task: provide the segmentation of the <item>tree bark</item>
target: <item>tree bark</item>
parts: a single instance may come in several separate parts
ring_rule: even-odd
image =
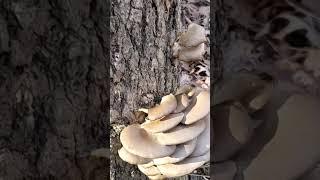
[[[75,179],[83,180],[104,179],[109,174],[106,172],[107,160],[90,157],[90,151],[106,145],[106,125],[102,122],[106,120],[108,91],[107,83],[108,37],[108,9],[107,2],[102,0],[26,0],[22,1],[0,0],[0,152],[0,179],[20,180],[52,179],[66,180]]]
[[[112,155],[111,160],[111,179],[145,179],[145,176],[138,172],[136,166],[131,165],[119,159],[117,152],[121,147],[119,140],[119,134],[123,127],[135,122],[132,112],[142,107],[149,107],[155,105],[155,102],[159,102],[162,96],[173,92],[178,86],[179,71],[177,67],[173,65],[171,47],[177,35],[181,28],[181,4],[180,0],[173,0],[171,6],[165,3],[172,1],[155,0],[126,0],[128,1],[113,0],[111,20],[112,41],[111,42],[111,93],[110,97],[111,109],[111,151]]]

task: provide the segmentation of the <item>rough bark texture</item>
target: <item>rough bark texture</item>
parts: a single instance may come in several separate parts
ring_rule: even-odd
[[[147,179],[137,170],[136,166],[131,165],[118,158],[117,151],[121,146],[119,139],[119,133],[125,126],[134,122],[132,115],[132,111],[142,107],[150,107],[160,100],[162,96],[171,93],[177,88],[179,75],[178,68],[173,65],[171,51],[171,46],[176,38],[181,26],[180,14],[181,12],[181,4],[180,0],[173,1],[170,7],[166,6],[165,1],[161,0],[133,0],[129,1],[113,0],[112,2],[111,29],[112,33],[111,50],[112,55],[111,60],[111,94],[110,98],[111,108],[111,151],[112,155],[111,160],[111,179]]]
[[[102,122],[106,119],[107,103],[107,91],[108,91],[106,74],[107,70],[106,64],[108,59],[108,11],[107,2],[102,0],[0,0],[0,158],[0,179],[10,180],[23,179],[76,179],[80,180],[103,179],[107,174],[107,161],[103,159],[96,159],[89,156],[91,150],[104,146],[109,146],[105,143],[106,137],[105,133],[106,125]]]

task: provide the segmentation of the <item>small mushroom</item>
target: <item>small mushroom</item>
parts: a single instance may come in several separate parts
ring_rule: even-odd
[[[156,133],[155,135],[157,139],[158,142],[163,145],[174,145],[184,143],[193,139],[197,137],[200,133],[204,131],[205,127],[205,123],[203,119],[192,124],[187,126],[182,124],[177,126],[174,128],[162,133]]]
[[[144,158],[133,154],[132,154],[125,150],[126,149],[122,147],[120,150],[118,150],[119,157],[123,160],[131,164],[144,164],[149,162],[153,160],[151,159]]]
[[[186,109],[184,112],[185,113],[185,117],[182,121],[183,124],[187,124],[188,125],[194,123],[199,120],[205,117],[210,111],[210,95],[209,91],[205,90],[203,90],[193,99],[191,103]]]
[[[214,129],[214,134],[213,138],[214,146],[213,150],[214,152],[214,157],[213,157],[215,161],[223,161],[228,159],[242,148],[244,144],[248,142],[251,137],[253,133],[253,127],[251,119],[248,114],[242,106],[236,103],[231,103],[233,104],[227,103],[229,104],[222,104],[215,107],[213,112],[215,119],[212,121]]]
[[[138,110],[144,112],[148,114],[147,118],[150,120],[155,120],[167,115],[171,113],[176,109],[177,105],[177,101],[174,95],[172,94],[170,94],[163,97],[160,103],[160,105],[156,105],[155,107],[148,109],[142,108]]]
[[[194,150],[196,146],[197,142],[197,138],[196,138],[192,140],[182,144],[177,145],[176,151],[171,155],[166,157],[161,158],[153,159],[153,161],[155,165],[159,165],[173,163],[179,162],[181,161],[190,155]]]
[[[212,169],[211,173],[214,178],[214,179],[219,180],[233,180],[235,175],[236,175],[237,170],[237,166],[236,166],[235,162],[231,161],[227,161],[220,163],[216,163],[211,167]]]
[[[120,135],[120,140],[123,146],[128,152],[141,157],[148,158],[157,158],[164,157],[170,155],[175,151],[176,147],[177,146],[167,146],[159,144],[155,139],[153,135],[149,133],[138,125],[137,124],[133,124],[123,129],[123,130]]]
[[[176,126],[180,123],[184,116],[184,113],[179,113],[175,114],[172,114],[168,115],[163,118],[157,120],[146,122],[142,124],[141,125],[142,128],[150,132],[154,133],[166,131],[170,129],[175,127]]]
[[[308,95],[296,94],[288,98],[278,111],[278,124],[275,135],[273,137],[264,147],[261,151],[245,170],[243,174],[245,180],[253,180],[288,179],[295,179],[314,166],[320,158],[320,140],[319,142],[320,133],[319,129],[320,123],[319,118],[320,114],[319,110],[320,102],[313,97]]]
[[[141,165],[137,165],[139,170],[143,173],[148,176],[152,176],[159,175],[161,174],[157,167],[155,166],[153,166],[146,168],[145,167]]]
[[[181,46],[188,47],[193,47],[198,46],[198,45],[207,41],[206,34],[204,27],[201,26],[197,24],[193,23],[189,24],[187,31],[183,33],[182,34],[179,39],[179,43]]]
[[[180,95],[176,95],[177,103],[177,108],[172,112],[175,113],[179,113],[186,109],[189,105],[191,101],[191,97],[190,99],[189,96],[186,94],[178,94]]]
[[[195,157],[200,156],[204,154],[208,151],[210,150],[210,112],[204,119],[205,123],[206,121],[206,126],[204,131],[197,137],[197,141],[196,146],[194,150],[190,156],[191,157]]]
[[[180,47],[179,51],[178,52],[178,59],[181,61],[189,62],[194,61],[199,61],[203,59],[203,55],[205,54],[205,44],[203,43],[197,46],[193,47]]]
[[[162,180],[167,179],[167,177],[163,175],[157,175],[153,176],[149,176],[147,177],[151,180]]]
[[[193,171],[201,166],[210,160],[210,152],[207,152],[207,153],[201,156],[187,158],[180,162],[172,164],[169,164],[159,165],[158,168],[161,173],[162,174],[169,178],[182,176],[193,172]]]

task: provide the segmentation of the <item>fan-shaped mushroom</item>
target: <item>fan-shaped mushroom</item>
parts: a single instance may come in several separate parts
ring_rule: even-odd
[[[148,158],[157,158],[164,157],[170,155],[175,151],[176,147],[177,146],[170,146],[162,145],[158,143],[153,135],[149,133],[138,125],[134,124],[124,128],[120,135],[120,140],[123,146],[128,152],[141,157]]]
[[[190,157],[195,157],[200,156],[204,154],[208,151],[210,150],[210,112],[204,119],[205,123],[206,121],[206,125],[205,129],[197,138],[196,146],[194,150],[191,154]]]
[[[143,173],[148,176],[152,176],[159,175],[161,174],[157,167],[155,166],[153,166],[146,168],[144,166],[140,165],[138,165],[138,169]]]
[[[178,94],[180,95],[176,95],[177,102],[177,106],[175,110],[174,109],[173,113],[179,113],[186,109],[189,105],[191,101],[191,98],[186,94]]]
[[[184,113],[179,113],[175,114],[172,114],[168,115],[163,118],[157,120],[146,122],[142,124],[141,125],[142,128],[150,132],[154,133],[166,131],[176,126],[180,123],[184,116]]]
[[[158,133],[154,134],[156,137],[158,142],[163,145],[174,145],[184,143],[193,139],[197,137],[205,128],[205,123],[203,119],[192,124],[187,126],[185,125],[179,125],[174,128],[169,130],[169,131],[161,133]]]
[[[190,173],[204,164],[210,160],[210,152],[208,152],[202,156],[196,157],[187,158],[180,162],[172,164],[169,164],[159,165],[158,168],[161,173],[167,177],[177,177],[185,175]]]
[[[206,37],[206,33],[204,28],[198,24],[192,23],[190,24],[189,25],[187,31],[183,33],[180,37],[179,41],[178,41],[181,46],[188,47],[193,47],[198,46],[198,45],[207,41]]]
[[[203,55],[205,54],[205,44],[203,43],[197,46],[193,47],[180,47],[178,51],[178,59],[181,61],[189,62],[194,61],[198,61],[203,59]]]
[[[191,103],[186,109],[184,112],[185,113],[185,117],[182,121],[183,124],[187,124],[188,125],[194,123],[199,120],[205,117],[210,111],[210,95],[209,91],[205,90],[203,90],[193,99]]]
[[[166,176],[162,175],[157,175],[153,176],[149,176],[147,177],[151,180],[163,180],[167,178]]]
[[[274,136],[257,156],[250,164],[244,172],[244,180],[254,180],[259,179],[259,180],[282,179],[295,179],[308,169],[314,166],[320,158],[320,140],[319,142],[320,133],[319,129],[320,123],[319,118],[320,114],[319,110],[320,102],[313,97],[306,95],[295,94],[288,98],[278,111],[278,126]]]
[[[149,162],[153,160],[146,158],[145,158],[132,154],[127,151],[122,147],[120,150],[118,150],[119,157],[123,160],[131,164],[144,164]]]
[[[169,156],[161,158],[153,159],[154,164],[157,165],[173,163],[179,162],[181,161],[190,155],[194,150],[196,146],[197,142],[197,138],[196,138],[192,140],[182,144],[177,145],[176,151],[172,154]]]
[[[219,105],[214,108],[214,115],[215,119],[212,121],[214,129],[214,137],[213,135],[214,143],[214,157],[213,157],[215,161],[221,161],[225,160],[229,158],[242,148],[245,143],[249,140],[253,133],[253,128],[252,124],[251,119],[248,114],[242,106],[238,104],[232,104],[223,104]]]
[[[144,112],[148,114],[147,118],[150,120],[155,120],[167,115],[171,113],[175,110],[177,106],[177,102],[175,96],[172,94],[170,94],[163,97],[162,98],[160,105],[156,105],[155,107],[148,109],[142,108],[138,110]]]

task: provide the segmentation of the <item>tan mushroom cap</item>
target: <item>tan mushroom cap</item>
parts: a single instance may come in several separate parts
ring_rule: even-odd
[[[235,103],[231,104],[222,104],[215,107],[213,112],[215,117],[214,121],[212,121],[214,129],[214,137],[213,135],[214,148],[213,149],[215,156],[213,157],[215,161],[223,161],[228,159],[242,148],[250,139],[253,133],[253,127],[251,119],[248,114],[243,107],[239,104]]]
[[[204,121],[206,122],[206,126],[204,131],[197,137],[197,141],[196,146],[194,150],[190,156],[191,157],[195,157],[200,156],[206,153],[206,152],[210,150],[210,112],[206,117],[205,115]]]
[[[211,169],[211,173],[215,179],[220,180],[233,180],[235,175],[236,175],[237,170],[237,166],[236,166],[235,162],[231,161],[224,161],[226,162],[219,163],[215,163]]]
[[[159,175],[161,174],[159,170],[156,166],[153,166],[146,168],[145,167],[141,165],[137,165],[139,170],[144,174],[148,176],[152,176]]]
[[[193,47],[180,47],[179,51],[178,52],[178,59],[181,61],[189,62],[194,61],[198,61],[203,59],[203,56],[205,52],[205,44],[203,43],[197,46]]]
[[[188,106],[184,112],[185,113],[185,117],[182,121],[183,124],[187,124],[188,125],[194,123],[199,120],[205,117],[210,111],[210,92],[206,90],[202,90],[192,101],[190,105]]]
[[[124,128],[120,135],[120,140],[123,146],[128,152],[144,158],[157,158],[164,157],[170,155],[175,151],[176,147],[177,146],[168,146],[162,145],[158,143],[153,135],[147,132],[147,131],[140,127],[140,125],[134,124]]]
[[[282,179],[295,179],[301,175],[316,164],[320,156],[320,140],[319,142],[320,133],[319,129],[320,125],[319,116],[320,118],[320,110],[319,112],[320,102],[316,98],[306,95],[301,95],[295,94],[288,98],[278,111],[278,125],[274,136],[265,146],[244,172],[244,180],[254,180],[259,179],[259,180]]]
[[[154,133],[166,131],[176,126],[180,123],[184,116],[184,113],[178,113],[176,114],[172,114],[168,115],[163,118],[160,119],[147,122],[146,122],[142,124],[141,125],[142,128],[150,132]]]
[[[131,164],[144,164],[149,162],[153,160],[151,159],[145,158],[132,154],[125,150],[126,149],[122,147],[120,150],[118,150],[119,157],[123,160]]]
[[[193,172],[193,171],[201,166],[210,160],[210,152],[208,152],[202,156],[197,157],[193,157],[187,158],[180,162],[172,164],[169,164],[159,165],[158,168],[162,174],[169,178],[173,177],[177,177],[181,176],[186,175]]]
[[[91,152],[91,156],[100,157],[109,158],[110,156],[110,150],[107,148],[98,148],[100,149],[96,149]]]
[[[156,105],[155,107],[148,109],[142,108],[138,110],[141,111],[142,111],[148,114],[147,118],[150,120],[155,120],[167,115],[171,113],[175,110],[177,106],[177,102],[175,96],[172,94],[170,94],[163,97],[160,103],[160,105]]]
[[[151,162],[145,164],[141,164],[141,166],[144,166],[142,167],[147,168],[155,165],[153,161],[149,161]]]
[[[264,87],[264,86],[266,82],[255,75],[246,73],[237,73],[237,74],[231,77],[225,78],[214,90],[214,95],[213,93],[214,98],[213,105],[221,104],[221,103],[234,100],[234,101],[239,100],[252,92],[257,89]]]
[[[176,151],[171,155],[166,157],[161,158],[153,159],[154,164],[157,165],[167,164],[172,163],[176,163],[181,161],[190,155],[194,150],[196,146],[197,142],[197,138],[194,139],[183,144],[181,144],[177,145]]]
[[[156,133],[155,135],[157,139],[158,142],[163,145],[172,145],[181,144],[191,140],[197,137],[200,133],[204,131],[205,127],[205,123],[203,119],[192,124],[187,126],[181,124],[172,129],[169,130],[169,131],[161,133]]]
[[[206,35],[206,31],[205,31],[204,27],[201,26],[197,24],[193,23],[189,24],[187,31],[180,36],[179,43],[181,46],[188,47],[193,47],[198,46],[198,45],[207,41]]]
[[[163,175],[157,175],[153,176],[149,176],[147,177],[151,180],[162,180],[167,179],[167,177]]]
[[[191,101],[191,98],[186,94],[178,94],[180,95],[176,95],[177,102],[177,106],[175,110],[174,109],[173,113],[179,113],[185,110],[189,105]]]

